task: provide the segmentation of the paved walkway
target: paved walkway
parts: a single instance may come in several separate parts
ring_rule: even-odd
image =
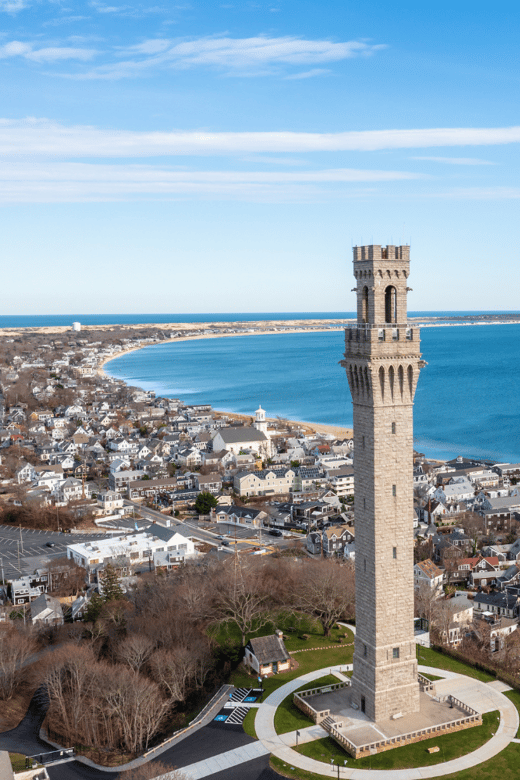
[[[496,710],[500,710],[500,722],[494,736],[484,745],[475,751],[460,758],[434,766],[395,770],[369,770],[356,768],[354,759],[348,756],[346,767],[340,767],[340,778],[351,780],[419,780],[447,775],[479,764],[498,754],[511,742],[515,740],[519,724],[518,710],[501,692],[500,687],[494,682],[487,684],[466,676],[432,667],[420,666],[420,672],[443,676],[442,680],[435,681],[437,693],[454,692],[457,697],[482,713]],[[276,709],[283,699],[303,685],[321,677],[330,672],[338,672],[342,667],[326,667],[290,681],[273,692],[259,708],[255,721],[255,728],[259,739],[267,750],[291,766],[326,776],[338,778],[338,768],[301,755],[291,749],[296,743],[296,732],[277,736],[274,727],[274,717]],[[300,730],[299,744],[325,736],[325,731],[318,726]]]
[[[190,765],[182,768],[182,772],[191,780],[198,780],[252,760],[268,754],[270,751],[261,741],[257,741]],[[170,775],[164,775],[165,780]]]

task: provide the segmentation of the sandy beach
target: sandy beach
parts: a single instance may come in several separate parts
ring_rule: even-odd
[[[171,339],[163,340],[144,346],[152,346],[165,343],[177,343],[183,341],[212,338],[242,337],[260,335],[277,335],[291,333],[323,332],[342,329],[343,325],[336,328],[319,328],[313,327],[311,331],[305,328],[294,328],[289,331],[258,330],[252,333],[232,333],[189,335]],[[282,419],[290,426],[302,428],[306,434],[322,434],[340,439],[353,439],[353,429],[339,426]],[[105,368],[106,364],[124,355],[137,351],[145,347],[135,347],[120,351],[103,360],[98,364],[97,371],[98,375],[106,375]],[[219,415],[242,421],[249,421],[252,416],[218,410],[213,410]],[[268,422],[275,424],[279,422],[279,418],[267,418]]]
[[[83,325],[82,330],[73,335],[80,337],[81,333],[95,332],[114,333],[114,338],[120,338],[125,331],[129,336],[133,332],[153,329],[170,335],[175,334],[174,338],[159,339],[144,345],[120,350],[100,361],[96,369],[99,376],[106,375],[105,368],[106,364],[120,357],[148,346],[165,343],[173,343],[190,340],[255,336],[260,335],[278,335],[290,333],[309,333],[339,331],[354,323],[354,319],[316,319],[299,320],[257,320],[233,322],[222,321],[206,322],[164,323],[145,323],[113,325]],[[467,317],[453,322],[440,321],[435,317],[410,317],[409,323],[417,327],[451,327],[464,325],[519,324],[519,319],[506,317],[496,320]],[[308,433],[331,435],[338,438],[352,438],[353,433],[352,429],[339,426],[288,420],[288,424],[301,427]],[[70,326],[44,326],[38,327],[0,328],[0,337],[11,338],[26,333],[36,333],[44,335],[72,334]],[[220,412],[230,417],[248,420],[249,416]],[[277,418],[270,421],[276,424]]]
[[[286,418],[280,418],[266,417],[267,422],[278,426],[282,421],[289,427],[299,428],[303,430],[306,435],[318,434],[331,435],[335,438],[340,439],[349,439],[353,438],[353,429],[339,426],[308,422],[290,420]],[[247,415],[219,410],[214,410],[215,414],[233,420],[249,423],[254,415],[251,414]]]

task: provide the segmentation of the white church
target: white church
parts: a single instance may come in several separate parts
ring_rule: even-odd
[[[226,450],[236,455],[242,452],[251,452],[257,454],[263,458],[268,458],[273,455],[274,449],[271,440],[265,413],[261,406],[255,411],[255,419],[252,427],[248,426],[226,427],[219,430],[214,436],[212,441],[213,451],[217,452],[222,450]]]

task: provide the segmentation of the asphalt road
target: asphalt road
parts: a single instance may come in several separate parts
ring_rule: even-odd
[[[96,534],[66,533],[26,529],[8,525],[0,525],[0,578],[2,578],[2,565],[5,579],[14,579],[33,572],[37,568],[44,568],[49,561],[65,556],[67,545],[107,538],[105,533]],[[219,534],[231,542],[228,549],[233,548],[235,539],[239,549],[249,549],[256,546],[285,547],[291,542],[286,538],[271,536],[263,529],[260,543],[260,532],[256,529],[238,528],[233,525],[215,524],[213,532],[196,525],[171,518],[171,528],[182,534],[191,536],[201,541],[214,545],[220,544]],[[158,521],[164,523],[166,516],[148,508],[138,507],[146,522]],[[135,531],[135,519],[126,519],[104,525],[109,529],[117,531],[116,527],[124,527],[128,533]],[[137,525],[140,531],[147,523],[139,519]]]
[[[0,566],[3,565],[5,578],[10,580],[33,572],[35,568],[42,568],[51,560],[65,556],[67,545],[89,541],[99,538],[104,538],[107,534],[66,534],[55,531],[45,531],[26,529],[8,525],[0,525]],[[54,547],[49,547],[46,543],[52,543]]]
[[[213,780],[280,780],[280,776],[269,767],[269,756],[267,755],[208,776]],[[97,780],[101,777],[105,780],[113,780],[118,777],[124,780],[124,774],[106,773],[101,773],[75,761],[47,768],[51,780],[88,780]],[[193,764],[197,759],[198,751],[193,754]]]
[[[214,527],[215,531],[211,531],[193,524],[168,517],[160,512],[144,507],[134,502],[126,501],[125,503],[136,507],[144,518],[164,524],[166,518],[171,520],[171,528],[182,534],[191,536],[201,541],[211,544],[219,543],[218,536],[222,535],[233,543],[236,538],[239,549],[245,549],[260,546],[260,537],[262,546],[275,546],[286,547],[290,542],[284,537],[277,537],[271,536],[264,530],[260,533],[259,529],[237,527],[233,524],[218,523]],[[134,520],[126,521],[130,528],[134,528]],[[142,521],[137,521],[140,528]]]

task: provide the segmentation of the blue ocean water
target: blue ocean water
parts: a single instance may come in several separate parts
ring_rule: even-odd
[[[179,397],[189,403],[210,402],[215,409],[252,414],[260,403],[271,417],[280,416],[296,420],[347,426],[352,426],[351,398],[344,371],[339,365],[344,349],[342,332],[255,335],[160,344],[114,359],[106,367],[107,372],[133,385],[155,390],[159,395]],[[415,447],[431,457],[448,458],[458,455],[484,457],[499,461],[520,462],[520,409],[518,403],[518,390],[520,375],[520,325],[425,327],[421,332],[423,357],[429,364],[421,373],[415,401],[414,418]]]
[[[39,327],[71,326],[72,322],[77,321],[86,326],[93,325],[120,325],[203,322],[253,322],[267,320],[318,319],[340,319],[351,318],[355,316],[354,312],[260,312],[258,313],[180,313],[116,314],[90,314],[6,315],[0,316],[0,328]]]

